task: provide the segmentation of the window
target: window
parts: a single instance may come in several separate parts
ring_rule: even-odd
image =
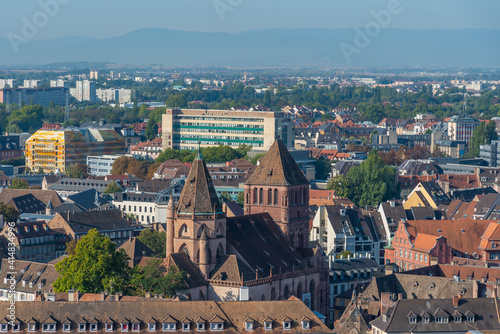
[[[162,325],[163,331],[175,331],[176,329],[176,324],[174,323],[163,323],[163,327]]]
[[[284,321],[283,324],[283,329],[286,330],[290,330],[291,328],[291,322],[289,321]]]
[[[14,323],[12,327],[12,331],[15,332],[19,332],[20,330],[20,323]]]
[[[306,320],[302,321],[302,329],[305,330],[309,330],[310,328],[310,321]]]
[[[45,332],[51,332],[55,331],[56,327],[56,325],[54,324],[43,324],[43,326],[42,330]]]
[[[8,324],[1,324],[0,327],[0,331],[3,332],[7,332],[8,330]]]
[[[185,331],[190,331],[190,323],[183,323],[182,326],[182,330]]]
[[[140,331],[140,323],[136,323],[132,324],[132,331],[136,332]]]
[[[105,328],[106,332],[112,332],[113,330],[113,323],[106,323]]]
[[[83,332],[86,331],[86,325],[84,322],[83,324],[79,324],[79,332]]]
[[[455,323],[460,323],[462,321],[462,317],[460,316],[455,316],[454,319]]]
[[[128,332],[129,330],[129,324],[127,323],[122,323],[121,326],[121,331],[124,332]]]
[[[436,323],[448,323],[448,318],[446,317],[436,317]]]
[[[265,330],[272,330],[272,322],[270,321],[266,321],[265,323],[264,321],[264,326]]]
[[[197,323],[197,330],[200,331],[204,331],[205,329],[205,324],[203,323]]]
[[[92,323],[90,326],[90,331],[95,332],[96,332],[98,328],[98,324],[96,323]]]
[[[409,323],[412,324],[413,324],[417,323],[417,321],[416,317],[410,317],[409,319]]]
[[[423,317],[422,319],[422,323],[425,324],[429,324],[429,322],[430,318],[428,317]]]
[[[153,332],[156,331],[156,324],[155,322],[152,322],[148,323],[148,330],[149,332]]]
[[[34,323],[29,323],[28,326],[28,331],[30,332],[34,332],[36,329],[36,324]]]
[[[474,316],[470,316],[472,315],[468,316],[467,317],[467,322],[472,323],[474,322]]]
[[[222,331],[223,329],[223,323],[211,323],[211,331]]]
[[[252,331],[253,329],[253,322],[245,322],[245,329],[248,331]]]

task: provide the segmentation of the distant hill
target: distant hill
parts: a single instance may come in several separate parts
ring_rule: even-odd
[[[379,66],[428,66],[465,67],[500,66],[500,30],[383,30],[363,48],[357,48],[348,62],[341,49],[342,44],[345,48],[356,47],[354,40],[356,34],[353,29],[332,30],[324,29],[297,29],[293,30],[277,29],[241,32],[232,34],[226,33],[212,33],[190,32],[161,29],[142,29],[114,38],[98,39],[70,36],[57,39],[33,41],[21,46],[18,54],[14,53],[8,40],[0,38],[0,65],[34,65],[64,62],[109,62],[134,65],[161,64],[172,66],[292,67]]]

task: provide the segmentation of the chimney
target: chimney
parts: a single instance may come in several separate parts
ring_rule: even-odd
[[[146,298],[151,298],[151,293],[150,292],[146,292],[145,295]]]
[[[68,291],[68,301],[71,302],[75,302],[79,301],[79,293],[77,289],[76,291],[71,289],[71,290]]]
[[[403,294],[402,293],[398,293],[398,300],[402,300],[403,298]]]
[[[392,200],[390,202],[389,200],[390,207],[394,208],[395,206],[395,202],[396,201]]]
[[[458,296],[454,296],[453,299],[453,306],[455,309],[458,308],[459,304],[459,298]]]
[[[106,295],[106,291],[105,293],[104,291],[100,293],[100,301],[105,301]]]
[[[115,301],[120,301],[122,294],[122,292],[117,292],[119,293],[115,293]]]
[[[471,281],[473,282],[473,297],[471,298],[478,298],[478,292],[479,288],[478,285],[478,281],[476,280]]]
[[[349,256],[347,257],[349,262],[351,259],[351,255],[347,255]]]

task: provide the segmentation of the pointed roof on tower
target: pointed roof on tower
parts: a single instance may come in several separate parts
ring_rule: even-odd
[[[198,152],[193,162],[177,205],[177,213],[183,215],[205,215],[222,214],[222,207],[212,182],[212,179],[201,154],[201,150],[198,148]]]
[[[309,182],[293,158],[281,139],[277,139],[266,154],[261,160],[255,171],[245,184],[250,185],[290,186],[308,184]]]

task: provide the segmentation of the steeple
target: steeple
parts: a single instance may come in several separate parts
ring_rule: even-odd
[[[177,215],[196,216],[213,216],[214,214],[223,214],[222,207],[220,203],[211,178],[201,153],[199,148],[197,154],[191,168],[177,205]]]

